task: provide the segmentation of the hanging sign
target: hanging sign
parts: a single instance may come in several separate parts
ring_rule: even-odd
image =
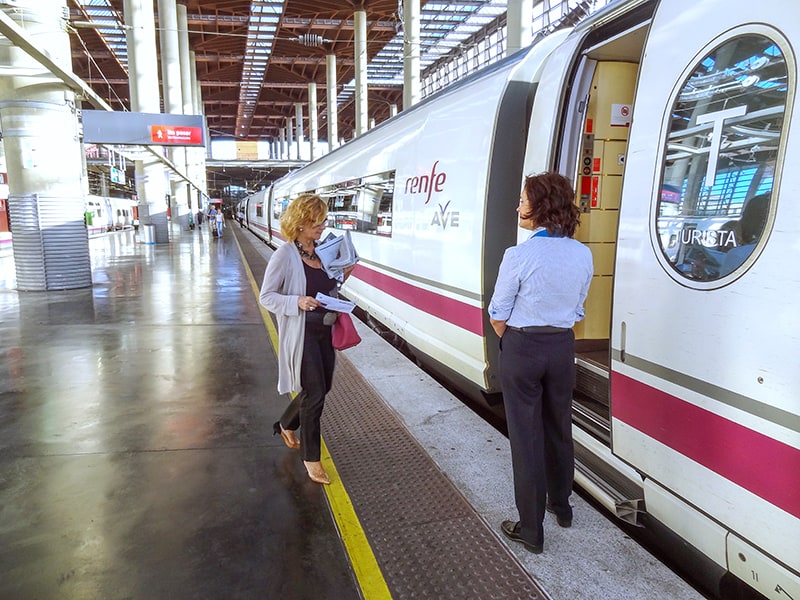
[[[181,115],[165,113],[139,113],[119,111],[82,110],[82,119],[84,143],[124,145],[201,146],[205,146],[203,117],[198,115]]]
[[[202,127],[188,127],[161,125],[151,125],[151,142],[164,145],[182,145],[189,146],[202,145]]]

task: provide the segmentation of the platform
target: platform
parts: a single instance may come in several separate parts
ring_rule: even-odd
[[[257,302],[256,291],[271,249],[233,224],[220,241],[201,231],[183,232],[170,244],[142,245],[132,231],[91,239],[94,287],[80,291],[19,293],[9,289],[8,259],[0,260],[0,355],[0,598],[551,598],[555,599],[661,597],[687,600],[702,597],[577,495],[573,495],[574,527],[563,530],[547,518],[544,555],[533,555],[499,536],[499,521],[515,517],[508,441],[360,322],[363,344],[339,354],[336,377],[323,417],[324,457],[334,484],[323,488],[307,479],[299,453],[286,448],[270,429],[287,400],[275,391],[274,331]]]

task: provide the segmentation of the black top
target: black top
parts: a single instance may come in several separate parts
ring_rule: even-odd
[[[314,268],[303,262],[306,278],[306,295],[313,297],[319,292],[328,295],[335,296],[336,284],[336,280],[329,277],[323,268]]]
[[[329,277],[324,269],[312,267],[303,262],[306,279],[306,296],[315,297],[318,292],[337,298],[337,284],[336,280]],[[330,312],[320,306],[316,312],[320,319],[326,312]]]

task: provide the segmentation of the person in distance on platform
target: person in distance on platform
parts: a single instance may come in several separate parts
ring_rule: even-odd
[[[216,237],[216,218],[217,210],[215,205],[211,204],[209,207],[207,215],[206,215],[209,226],[210,231],[212,236]]]
[[[223,234],[223,229],[225,225],[224,217],[222,209],[220,208],[215,215],[217,236],[221,238]]]
[[[326,394],[331,390],[335,361],[331,326],[336,319],[336,313],[326,311],[315,298],[318,292],[337,297],[337,281],[328,277],[314,249],[326,226],[327,203],[317,194],[302,194],[291,202],[281,217],[281,230],[287,241],[270,257],[260,293],[260,303],[277,317],[279,335],[278,350],[278,390],[280,394],[293,392],[297,394],[273,427],[275,434],[280,434],[288,447],[302,449],[304,463],[310,478],[317,483],[329,484],[330,480],[320,461],[321,447],[320,421]],[[295,434],[295,430],[300,427],[300,441]],[[352,268],[345,270],[345,280],[350,274]]]
[[[583,305],[594,273],[590,249],[572,238],[579,223],[579,211],[574,202],[575,193],[569,180],[554,172],[525,178],[519,206],[519,227],[533,232],[527,240],[505,251],[489,308],[490,323],[500,339],[499,371],[511,448],[515,498],[520,521],[502,521],[501,530],[508,538],[520,542],[532,553],[543,552],[543,523],[546,510],[554,513],[560,527],[571,527],[573,514],[568,500],[572,489],[574,470],[574,453],[571,426],[572,393],[575,381],[573,324],[584,317]]]

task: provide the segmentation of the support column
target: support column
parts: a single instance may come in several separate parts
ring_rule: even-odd
[[[326,77],[327,99],[327,124],[328,146],[330,152],[338,146],[338,116],[337,93],[337,79],[336,58],[335,54],[328,54],[326,57]]]
[[[201,88],[197,75],[196,66],[196,59],[194,51],[189,51],[189,57],[190,71],[192,90],[192,114],[201,116],[207,140],[208,140],[208,130],[205,118],[203,104]],[[207,193],[206,156],[205,148],[191,148],[194,168],[191,177],[200,187],[202,191],[197,191],[198,203],[202,205],[202,193]]]
[[[508,0],[507,7],[507,46],[506,55],[510,55],[519,50],[530,45],[532,41],[533,0]]]
[[[291,116],[287,116],[286,119],[287,144],[286,153],[286,159],[291,161],[291,153],[294,142],[294,138],[292,118]]]
[[[188,32],[188,22],[187,9],[184,4],[177,4],[177,11],[180,72],[180,78],[182,109],[182,114],[189,115],[193,114],[193,99],[192,80],[190,68],[190,50]],[[198,193],[190,184],[184,182],[185,192],[190,211],[195,212],[204,208]],[[184,162],[181,166],[188,177],[194,178],[189,168],[191,149],[184,149]],[[192,202],[193,192],[196,199]]]
[[[163,92],[165,112],[172,114],[183,114],[183,106],[181,82],[180,44],[179,40],[177,8],[175,0],[158,0],[160,52]],[[190,219],[186,183],[174,176],[170,176],[170,211],[173,226],[177,225],[177,231],[188,230]],[[167,151],[169,159],[180,169],[185,170],[185,149],[181,147],[169,147]]]
[[[135,112],[154,113],[161,112],[157,69],[158,65],[156,48],[154,11],[152,2],[137,0],[125,0],[124,5],[125,22],[128,27],[126,34],[128,44],[129,76],[131,83],[131,110]],[[152,155],[144,159],[136,162],[136,185],[139,198],[139,214],[141,223],[155,225],[155,241],[159,243],[169,242],[169,231],[167,222],[165,172],[162,163]]]
[[[281,127],[279,131],[279,143],[277,159],[280,160],[284,160],[285,153],[286,135],[286,131],[285,127]]]
[[[8,204],[18,291],[39,291],[84,288],[92,285],[88,238],[84,221],[83,150],[79,136],[78,118],[73,92],[26,53],[4,37],[0,37],[0,63],[5,74],[0,77],[0,117],[9,183]],[[71,70],[71,49],[64,17],[67,13],[65,0],[20,0],[1,9],[20,28],[31,43],[45,50],[66,72]]]
[[[303,133],[303,107],[302,103],[298,102],[295,105],[295,116],[296,138],[296,159],[301,161],[301,148],[304,136]]]
[[[308,87],[308,93],[309,99],[308,103],[309,125],[309,134],[310,158],[313,162],[318,156],[318,117],[317,94],[317,86],[315,82],[309,82]]]
[[[359,10],[354,13],[355,60],[355,110],[356,136],[360,136],[368,130],[367,73],[367,56],[366,33],[367,18],[366,11]]]
[[[420,101],[421,97],[420,66],[420,21],[421,17],[420,0],[403,0],[404,36],[404,77],[403,100],[403,110],[407,109]]]

